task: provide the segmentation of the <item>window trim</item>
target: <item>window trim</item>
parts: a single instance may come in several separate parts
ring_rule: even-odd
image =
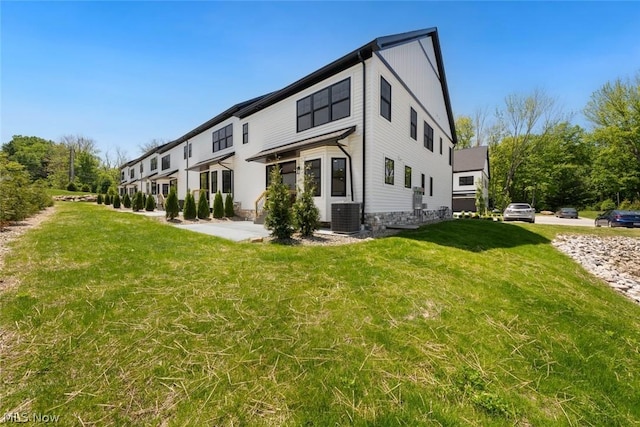
[[[387,157],[385,157],[384,168],[384,180],[385,184],[392,185],[396,185],[394,184],[395,170],[395,164],[394,160]]]
[[[300,132],[345,118],[350,117],[351,113],[351,77],[347,78],[326,87],[296,101],[296,132]],[[333,99],[333,88],[337,86],[346,83],[348,87],[348,96],[343,98]],[[339,104],[347,101],[347,114],[339,117],[334,117],[334,107]],[[327,102],[321,105],[316,108],[314,104],[314,99],[324,91],[327,91]],[[328,121],[316,124],[316,113],[327,108]],[[309,127],[300,128],[300,118],[308,116],[310,123]],[[309,110],[300,114],[301,103],[306,102],[307,100],[310,104]]]
[[[380,76],[380,115],[386,119],[391,122],[392,118],[392,114],[391,110],[392,106],[392,88],[390,83],[382,76]],[[388,86],[389,90],[389,100],[384,96],[383,89],[384,85]],[[385,114],[383,110],[383,105],[388,105],[388,118]]]

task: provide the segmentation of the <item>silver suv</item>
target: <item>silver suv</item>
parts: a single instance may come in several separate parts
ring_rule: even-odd
[[[525,203],[512,203],[508,205],[503,214],[503,221],[519,220],[526,221],[531,223],[535,223],[535,210],[529,204]]]

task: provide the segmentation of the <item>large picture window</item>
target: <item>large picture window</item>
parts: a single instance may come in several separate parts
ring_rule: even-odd
[[[387,158],[385,158],[385,183],[387,184],[394,185],[394,160]]]
[[[346,158],[332,158],[331,173],[331,196],[336,197],[346,197]]]
[[[348,78],[299,100],[297,103],[297,131],[299,132],[350,116],[350,78]]]
[[[296,191],[296,161],[292,161],[283,163],[268,165],[266,167],[266,187],[269,187],[271,180],[271,173],[274,167],[278,166],[280,169],[282,181],[291,191]]]
[[[311,178],[313,182],[314,187],[314,191],[313,196],[316,197],[321,197],[321,159],[313,159],[315,160],[305,161],[305,174],[311,175]]]
[[[434,130],[425,120],[424,125],[424,147],[433,152],[434,146],[433,148],[434,140],[433,142],[434,136]]]
[[[161,158],[161,166],[162,170],[165,170],[170,168],[170,155],[168,155]]]
[[[233,126],[234,125],[230,124],[214,132],[212,136],[213,144],[213,153],[227,148],[233,146]]]
[[[417,113],[412,107],[410,110],[410,135],[412,139],[417,140]]]
[[[391,121],[391,86],[381,75],[380,80],[380,115],[390,121]]]

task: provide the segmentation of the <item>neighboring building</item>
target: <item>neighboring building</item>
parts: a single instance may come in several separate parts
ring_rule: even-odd
[[[175,184],[181,200],[189,189],[208,192],[211,202],[216,191],[233,194],[238,214],[253,218],[260,214],[270,169],[279,164],[284,180],[294,193],[301,184],[306,169],[314,174],[317,187],[315,201],[325,222],[332,222],[332,204],[342,202],[359,203],[360,222],[389,224],[425,222],[451,215],[453,146],[456,142],[454,124],[437,30],[433,28],[378,38],[280,90],[236,105],[174,141],[164,145],[125,165],[121,189],[128,189],[136,185],[143,191],[154,191],[145,187],[145,179],[160,186]],[[160,170],[159,164],[165,156],[170,156],[170,167]],[[153,171],[146,163],[157,157],[158,169]]]
[[[453,211],[457,212],[464,211],[468,211],[476,212],[476,194],[479,186],[482,190],[486,208],[488,205],[488,193],[490,174],[488,147],[484,146],[476,147],[458,150],[454,150],[453,181]]]

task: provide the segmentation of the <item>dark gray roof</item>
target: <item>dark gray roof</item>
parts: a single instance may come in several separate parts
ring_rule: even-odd
[[[454,150],[453,172],[463,172],[483,170],[486,162],[488,163],[488,146],[479,146],[465,149]]]

